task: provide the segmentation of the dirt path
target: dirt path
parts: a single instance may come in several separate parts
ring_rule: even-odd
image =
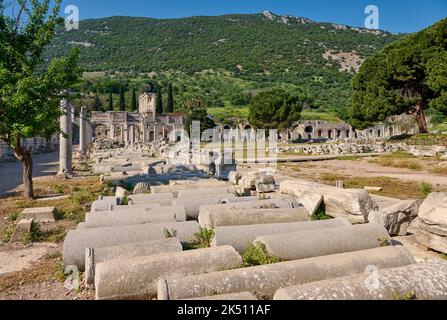
[[[23,171],[22,162],[18,161],[13,162],[0,162],[0,197],[2,197],[13,194],[15,192],[16,188],[22,185],[22,175]],[[56,152],[33,155],[33,175],[35,178],[55,175],[58,171],[59,163],[59,151]]]

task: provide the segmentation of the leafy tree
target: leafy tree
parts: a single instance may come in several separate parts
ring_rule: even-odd
[[[136,89],[134,88],[132,89],[131,106],[131,110],[133,111],[137,111],[137,104]]]
[[[418,33],[409,36],[398,42],[391,44],[382,51],[364,62],[359,73],[353,80],[354,93],[352,99],[352,104],[349,110],[350,122],[354,127],[363,129],[378,121],[383,121],[389,116],[405,113],[414,115],[418,123],[420,133],[428,133],[425,115],[425,110],[431,107],[447,115],[447,55],[446,51],[447,25],[447,19],[443,19],[433,26]]]
[[[270,89],[259,93],[259,94],[254,97],[249,106],[249,121],[256,129],[276,129],[281,130],[292,127],[297,123],[301,116],[303,102],[299,97],[291,95],[282,89]]]
[[[204,98],[201,96],[197,95],[195,96],[184,101],[183,101],[182,105],[182,109],[192,111],[190,110],[201,109],[206,109],[205,104]]]
[[[24,197],[29,200],[34,198],[32,175],[33,164],[31,151],[22,144],[23,139],[39,136],[49,138],[55,133],[59,131],[59,118],[62,114],[60,107],[60,100],[68,97],[68,89],[79,82],[81,72],[77,65],[78,52],[72,51],[68,57],[52,60],[46,68],[42,66],[44,49],[53,39],[56,27],[64,21],[59,17],[60,1],[55,1],[52,5],[50,0],[36,1],[23,1],[12,1],[7,9],[5,3],[0,1],[0,138],[12,147],[16,156],[23,164]]]
[[[112,111],[114,110],[113,103],[113,93],[111,89],[109,92],[109,100],[108,98],[109,106],[108,111]]]
[[[206,130],[215,128],[216,126],[214,120],[210,118],[207,112],[207,108],[195,108],[190,111],[188,115],[185,123],[185,127],[187,131],[189,131],[192,125],[193,120],[194,121],[199,121],[200,123],[200,132],[202,133]]]
[[[158,87],[156,95],[156,113],[159,114],[163,114],[163,101],[161,92],[161,88],[159,87]]]
[[[168,98],[166,108],[166,113],[173,113],[174,111],[174,103],[173,92],[172,85],[173,84],[169,83],[168,90]]]
[[[120,88],[119,99],[119,110],[122,111],[126,111],[125,99],[125,95],[123,90],[124,89]]]

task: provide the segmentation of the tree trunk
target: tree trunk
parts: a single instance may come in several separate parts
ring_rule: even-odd
[[[25,155],[22,160],[23,166],[23,175],[24,195],[25,199],[30,200],[34,199],[33,184],[33,163],[30,151],[26,150]]]
[[[419,127],[419,133],[423,134],[428,133],[428,130],[425,115],[424,113],[422,104],[418,103],[416,106],[416,109],[415,116],[417,120]]]
[[[21,138],[19,137],[16,142],[16,145],[14,149],[15,154],[17,158],[22,161],[23,167],[23,184],[24,190],[23,195],[26,200],[34,200],[33,183],[33,179],[32,181],[33,173],[33,163],[31,154],[31,150],[24,149],[21,144]]]

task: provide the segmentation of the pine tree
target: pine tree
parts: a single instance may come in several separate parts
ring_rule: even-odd
[[[122,111],[126,111],[125,100],[124,90],[121,88],[120,87],[119,100],[119,110]]]
[[[173,113],[174,111],[174,104],[173,93],[172,84],[170,83],[168,87],[168,98],[166,108],[166,113]]]
[[[108,111],[113,111],[114,107],[113,109],[113,95],[112,90],[110,90],[109,95],[109,107]]]
[[[163,114],[163,104],[161,91],[160,87],[158,87],[156,95],[156,113],[159,114]]]
[[[137,111],[137,106],[136,89],[134,88],[132,89],[131,106],[131,111]]]

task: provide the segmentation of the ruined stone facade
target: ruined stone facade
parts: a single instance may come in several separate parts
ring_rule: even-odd
[[[156,112],[156,95],[149,93],[143,93],[139,98],[139,105],[138,112],[93,112],[91,121],[94,140],[109,139],[115,142],[130,145],[137,143],[143,144],[167,139],[171,142],[175,142],[181,139],[183,127],[186,119],[186,115],[182,113],[171,114],[167,115],[158,115]]]

